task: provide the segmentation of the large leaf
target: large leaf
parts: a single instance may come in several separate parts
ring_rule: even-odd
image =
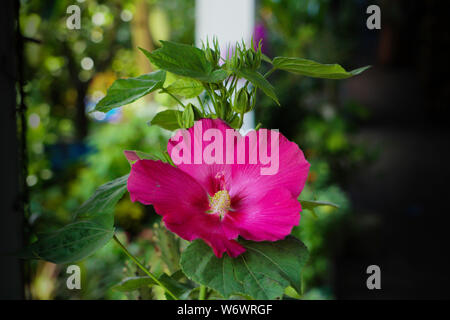
[[[20,253],[19,257],[27,259],[40,259],[52,262],[58,264],[80,261],[105,245],[112,237],[114,233],[113,227],[106,228],[92,221],[78,221],[64,227],[55,232],[42,235],[37,241],[33,243]]]
[[[260,73],[254,70],[248,69],[238,69],[240,70],[235,70],[235,73],[240,77],[244,78],[248,80],[254,85],[260,89],[268,96],[274,100],[278,105],[280,105],[273,87]]]
[[[166,110],[156,114],[154,118],[148,123],[151,125],[156,125],[167,130],[168,130],[172,131],[180,128],[179,122],[178,121],[178,117],[182,118],[181,117],[182,113],[181,111],[173,110]]]
[[[338,64],[322,64],[311,60],[300,58],[281,57],[277,57],[273,59],[273,64],[275,68],[287,71],[294,73],[317,78],[334,79],[345,79],[357,75],[371,67],[367,66],[361,68],[350,71],[346,71],[343,67]]]
[[[196,79],[205,82],[218,82],[223,80],[227,77],[227,73],[223,70],[213,70],[213,65],[207,60],[203,51],[193,46],[166,41],[161,41],[162,47],[152,52],[149,52],[144,49],[140,48],[143,53],[148,57],[151,62],[161,69],[171,72],[175,74]]]
[[[93,195],[76,210],[75,214],[75,218],[80,220],[92,219],[96,219],[99,223],[102,218],[102,224],[112,226],[113,222],[113,210],[118,201],[121,199],[127,189],[127,183],[128,175],[126,175],[109,182],[97,188]]]
[[[304,244],[299,239],[289,236],[283,240],[275,242],[255,242],[240,240],[239,242],[246,248],[246,252],[235,258],[230,258],[226,253],[220,259],[215,256],[211,248],[201,240],[194,241],[186,248],[182,255],[181,262],[182,270],[190,279],[207,286],[217,291],[227,298],[234,294],[241,294],[250,296],[256,299],[273,299],[281,297],[286,287],[291,286],[301,293],[301,271],[308,258],[308,252]]]
[[[198,96],[204,89],[201,82],[197,80],[193,79],[185,78],[179,78],[165,89],[169,92],[176,95],[179,95],[186,98],[194,98]]]
[[[98,102],[94,110],[96,111],[107,112],[112,109],[131,103],[149,93],[161,88],[165,82],[166,72],[161,70],[159,70],[154,72],[133,78],[121,79],[116,80],[108,90],[106,96]]]
[[[75,218],[74,222],[54,232],[43,234],[33,243],[19,253],[20,257],[28,259],[41,259],[56,263],[62,263],[75,262],[83,259],[102,247],[111,239],[114,233],[114,221],[113,208],[122,197],[126,190],[128,175],[125,175],[99,187],[91,197],[79,207],[75,214]]]

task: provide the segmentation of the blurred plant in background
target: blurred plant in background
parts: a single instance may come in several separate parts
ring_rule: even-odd
[[[146,59],[137,49],[137,44],[150,51],[160,45],[156,40],[171,40],[194,44],[194,0],[177,0],[77,1],[82,11],[81,30],[68,30],[65,25],[66,9],[73,1],[21,1],[21,28],[24,35],[31,40],[25,46],[27,85],[29,164],[28,184],[31,189],[31,200],[28,221],[30,231],[37,232],[65,224],[79,205],[90,196],[96,186],[129,172],[129,165],[122,153],[126,148],[150,152],[165,149],[166,132],[155,126],[148,127],[143,119],[151,119],[161,104],[170,105],[170,101],[141,101],[126,110],[117,109],[104,114],[94,112],[92,117],[86,114],[104,94],[116,78],[135,76],[152,70]],[[352,208],[342,187],[350,170],[368,159],[367,150],[351,141],[351,132],[369,115],[363,107],[352,101],[339,101],[338,82],[296,77],[287,73],[273,76],[282,108],[269,108],[270,100],[260,96],[257,118],[266,128],[279,128],[288,139],[295,140],[305,152],[312,165],[308,183],[301,197],[307,199],[326,199],[340,205],[338,210],[323,208],[316,210],[317,218],[304,210],[300,225],[292,232],[306,243],[311,253],[310,264],[304,273],[304,298],[332,298],[332,256],[339,244],[338,228]],[[271,55],[308,57],[326,62],[345,62],[351,52],[352,36],[351,22],[355,0],[339,1],[339,9],[329,0],[260,0],[258,9],[255,39],[263,39],[263,52]],[[141,275],[132,264],[127,264],[119,249],[112,242],[81,263],[83,289],[74,293],[65,287],[65,268],[41,261],[29,262],[29,296],[36,299],[56,299],[79,298],[83,299],[162,298],[164,293],[151,289],[125,293],[111,289],[125,276]],[[116,222],[123,230],[121,238],[134,240],[129,246],[131,253],[141,256],[154,273],[177,270],[172,264],[174,251],[167,250],[169,244],[183,247],[184,242],[165,233],[152,209],[130,201],[127,195],[118,205],[115,212]]]
[[[75,2],[81,9],[81,30],[69,30],[66,26],[67,8],[73,1],[53,1],[22,1],[20,16],[22,34],[28,39],[25,46],[28,117],[29,172],[27,183],[31,190],[31,200],[28,219],[29,232],[47,231],[67,223],[76,207],[86,200],[97,186],[129,171],[129,165],[123,154],[124,149],[134,148],[151,152],[159,149],[168,135],[157,127],[149,127],[143,119],[151,119],[158,109],[158,105],[149,106],[150,101],[137,103],[126,111],[114,110],[107,114],[94,113],[91,117],[87,113],[103,95],[116,78],[133,76],[152,69],[146,59],[140,60],[141,54],[137,49],[137,44],[151,51],[160,43],[151,39],[169,39],[192,43],[194,34],[194,0],[150,1],[141,0],[115,1],[80,1]],[[65,268],[41,261],[30,261],[28,296],[37,299],[64,298],[120,298],[124,295],[108,290],[123,277],[123,267],[125,259],[114,245],[110,244],[80,264],[89,281],[82,281],[86,286],[79,292],[70,292],[65,285]],[[151,227],[156,216],[151,214],[151,209],[132,203],[127,197],[116,207],[116,222],[133,237]],[[156,250],[147,241],[153,241],[151,233],[147,238],[145,257],[151,256]],[[159,259],[154,258],[150,265],[155,268]]]

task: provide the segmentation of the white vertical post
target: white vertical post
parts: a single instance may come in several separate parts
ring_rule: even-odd
[[[251,40],[254,30],[255,0],[196,0],[196,45],[201,46],[202,41],[206,41],[207,37],[211,40],[213,36],[217,36],[221,50],[225,52],[228,45],[233,46],[236,42],[244,40],[247,46],[251,46]],[[245,132],[254,128],[254,112],[252,111],[245,115],[242,130],[240,131]]]

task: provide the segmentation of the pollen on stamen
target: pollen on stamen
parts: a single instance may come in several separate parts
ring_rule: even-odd
[[[223,190],[216,192],[214,196],[211,198],[210,203],[211,210],[213,213],[217,213],[219,214],[221,218],[223,218],[229,209],[231,204],[231,200],[230,196],[226,190]]]

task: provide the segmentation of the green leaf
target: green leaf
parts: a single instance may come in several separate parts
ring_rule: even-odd
[[[133,291],[139,289],[143,287],[148,287],[152,286],[156,284],[150,277],[146,276],[141,276],[143,277],[129,277],[124,279],[118,284],[112,287],[113,290],[123,292],[128,292]]]
[[[206,58],[205,53],[201,50],[193,46],[167,41],[161,41],[162,47],[152,52],[139,48],[148,58],[152,63],[161,69],[171,72],[175,74],[196,79],[205,82],[218,82],[224,80],[228,74],[223,70],[213,70],[213,66]]]
[[[299,200],[301,204],[302,208],[302,209],[311,210],[313,211],[315,208],[323,206],[327,206],[335,208],[339,208],[340,207],[336,204],[330,202],[324,201],[303,200]]]
[[[261,59],[266,62],[272,64],[272,60],[266,55],[262,53],[261,54]]]
[[[272,85],[258,72],[254,70],[248,69],[240,69],[233,71],[240,77],[242,77],[248,80],[254,85],[260,89],[268,96],[274,100],[279,106],[280,104],[275,93],[275,91]]]
[[[168,275],[164,273],[157,279],[177,297],[181,299],[187,299],[188,295],[192,291],[193,287],[187,284],[181,283],[177,280],[179,274],[175,273],[171,276],[168,276]],[[166,297],[168,300],[172,300],[171,296],[166,293]]]
[[[76,210],[75,214],[75,218],[79,220],[94,219],[102,219],[102,222],[98,221],[101,224],[108,226],[112,226],[114,221],[113,210],[118,201],[122,198],[127,188],[127,184],[128,174],[107,183],[97,188],[93,195]]]
[[[108,90],[106,96],[101,100],[97,104],[93,111],[107,112],[112,109],[131,103],[140,98],[158,89],[162,88],[165,80],[166,72],[161,70],[159,70],[154,72],[136,77],[135,78],[121,79],[116,80]]]
[[[144,160],[142,159],[153,160],[159,160],[165,162],[166,162],[166,159],[163,153],[159,151],[152,154],[146,153],[141,151],[133,150],[125,150],[124,153],[127,159],[130,163],[131,164],[138,160]]]
[[[77,221],[62,228],[57,231],[43,235],[36,241],[19,253],[19,257],[26,259],[40,259],[52,262],[58,264],[80,261],[105,245],[112,237],[114,233],[113,227],[106,228],[92,221]]]
[[[171,93],[177,95],[187,98],[192,98],[196,97],[201,93],[203,92],[204,88],[201,82],[197,80],[193,79],[185,78],[180,78],[167,87],[166,90]]]
[[[180,263],[183,271],[190,279],[215,290],[227,298],[234,294],[240,294],[247,295],[256,299],[272,299],[279,298],[283,295],[284,289],[290,285],[301,293],[301,271],[308,258],[308,252],[304,244],[299,240],[289,235],[283,240],[275,242],[255,242],[243,240],[238,241],[248,250],[236,258],[230,258],[226,253],[220,259],[215,256],[211,248],[201,240],[197,240],[191,243],[183,252]]]
[[[157,279],[177,297],[181,299],[186,299],[190,292],[192,291],[193,287],[179,282],[179,273],[177,272],[170,276],[164,273]],[[149,277],[145,276],[139,277],[129,277],[124,279],[118,284],[112,287],[113,290],[123,292],[130,292],[145,287],[151,287],[157,285],[159,285]],[[165,296],[170,300],[170,295]]]
[[[181,117],[182,113],[181,111],[173,110],[167,110],[157,113],[154,118],[149,122],[149,125],[156,125],[167,130],[168,130],[172,131],[180,128],[180,126],[178,122],[178,117]]]
[[[225,70],[219,69],[214,71],[213,71],[207,80],[202,80],[206,82],[216,83],[220,82],[226,79],[228,75],[228,74]],[[201,80],[200,78],[199,80]],[[208,80],[210,81],[207,81]]]
[[[50,233],[42,234],[37,241],[28,246],[19,253],[19,257],[27,259],[41,259],[56,263],[62,263],[75,262],[83,259],[105,245],[112,237],[114,233],[114,207],[124,194],[127,188],[127,184],[128,174],[107,183],[99,187],[90,198],[79,207],[74,215],[75,221],[56,231]]]
[[[277,57],[273,59],[273,64],[275,68],[287,71],[294,73],[317,78],[334,79],[345,79],[357,75],[371,67],[367,66],[351,71],[346,71],[343,67],[338,64],[322,64],[311,60],[300,58]]]

